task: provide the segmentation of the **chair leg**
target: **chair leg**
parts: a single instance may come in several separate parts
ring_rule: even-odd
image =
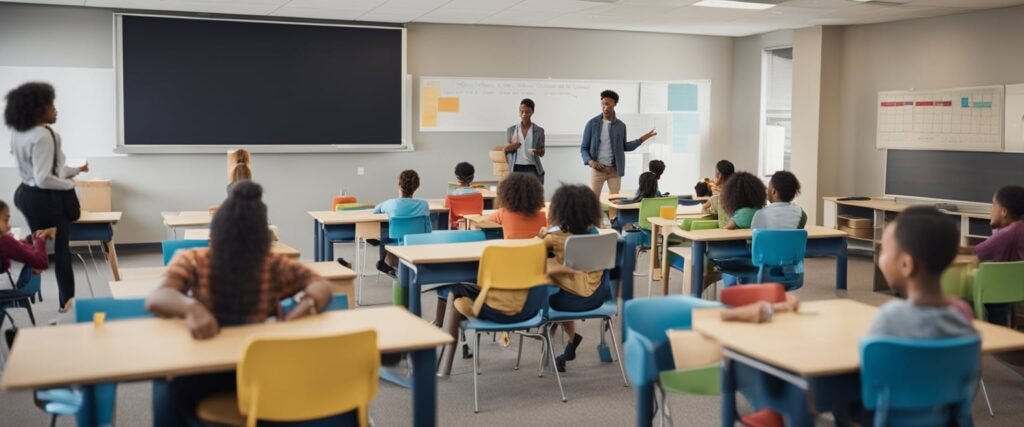
[[[33,326],[36,326],[36,320],[35,320],[33,311],[31,307],[31,304],[26,301],[25,307],[29,316],[31,322]],[[13,323],[13,317],[12,319],[12,325]]]
[[[475,341],[473,356],[473,364],[474,369],[473,374],[474,396],[474,413],[479,413],[478,384],[479,367],[480,347],[480,334],[478,331],[474,331],[475,338],[474,343]]]
[[[612,345],[615,351],[617,361],[620,367],[620,371],[622,375],[624,383],[624,387],[628,387],[629,385],[624,369],[623,361],[620,352],[619,347],[618,340],[615,333],[614,327],[608,327],[608,331],[610,332],[612,339]],[[610,319],[606,319],[605,322],[610,326]]]
[[[523,345],[524,336],[521,333],[519,336],[519,341],[517,355],[516,363],[514,367],[514,370],[519,370],[521,360]]]
[[[88,265],[85,261],[81,253],[76,253],[77,257],[79,258],[82,263],[85,275],[90,292],[90,295],[94,295],[91,280],[91,276],[89,272]]]
[[[558,372],[557,365],[553,351],[550,351],[547,353],[550,355],[551,363],[556,376],[556,380],[558,384],[562,399],[563,403],[567,401],[562,383],[560,377],[560,373]],[[549,330],[543,330],[544,335],[544,339],[548,340],[548,346],[549,350],[551,349],[551,339]]]
[[[980,379],[980,383],[982,394],[985,400],[990,417],[994,417],[994,412],[988,395],[986,386],[984,380]]]
[[[56,425],[57,416],[58,415],[54,414],[51,416],[50,427],[55,427]]]

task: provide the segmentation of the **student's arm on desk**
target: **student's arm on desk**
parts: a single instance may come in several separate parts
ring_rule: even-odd
[[[191,254],[187,252],[182,252],[177,255],[168,267],[164,274],[161,285],[146,298],[145,309],[158,317],[167,318],[183,318],[194,339],[202,340],[214,337],[219,333],[219,325],[216,319],[205,306],[187,295],[188,291],[197,280],[197,272],[192,263],[186,260]]]
[[[738,227],[734,220],[730,219],[728,223],[722,228],[729,230],[733,230],[738,228]]]
[[[291,283],[283,283],[282,291],[285,297],[295,295],[300,291],[304,294],[296,307],[288,314],[285,320],[292,320],[322,312],[330,302],[332,295],[331,287],[327,281],[302,264],[282,256],[276,265],[280,266],[281,270],[274,276],[288,279]]]

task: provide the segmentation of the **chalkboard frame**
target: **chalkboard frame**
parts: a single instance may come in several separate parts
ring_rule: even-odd
[[[312,22],[283,19],[261,19],[257,17],[240,18],[227,16],[195,16],[174,14],[122,13],[113,13],[113,39],[115,61],[117,122],[116,126],[117,142],[114,152],[133,154],[175,154],[224,153],[227,149],[244,148],[256,153],[328,153],[351,152],[390,152],[413,151],[414,147],[412,139],[412,79],[408,72],[408,46],[407,31],[404,25],[361,23],[356,24],[324,21]],[[348,27],[396,30],[401,33],[401,59],[402,127],[400,144],[388,144],[284,145],[157,145],[125,144],[123,84],[123,47],[122,18],[127,16],[134,17],[169,18],[217,21],[251,22],[273,24]]]

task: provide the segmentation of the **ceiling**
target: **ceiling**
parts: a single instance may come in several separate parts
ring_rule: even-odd
[[[419,22],[436,23],[501,25],[639,31],[730,36],[744,36],[778,30],[820,25],[842,25],[875,23],[944,15],[1024,4],[1024,0],[891,0],[865,3],[855,0],[747,0],[778,4],[773,8],[759,11],[712,8],[693,6],[698,0],[356,0],[17,0],[24,3],[71,5],[107,8],[230,14],[401,23]]]

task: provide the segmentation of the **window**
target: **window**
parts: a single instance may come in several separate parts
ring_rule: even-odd
[[[762,62],[762,92],[760,146],[760,172],[762,177],[769,177],[777,170],[790,170],[790,162],[792,126],[792,47],[765,49]]]

